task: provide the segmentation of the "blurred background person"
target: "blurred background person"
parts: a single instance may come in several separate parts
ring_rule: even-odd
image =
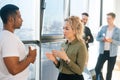
[[[89,14],[85,12],[83,13],[82,14],[82,21],[84,25],[84,37],[82,38],[84,38],[87,49],[87,51],[89,47],[89,43],[93,43],[94,39],[90,29],[87,25],[86,27],[86,25],[88,21],[89,15]],[[86,68],[85,66],[84,72],[88,74],[90,79],[91,76],[91,73],[89,71],[87,67],[89,58],[89,53],[87,56],[86,64]]]
[[[107,21],[108,25],[102,26],[101,30],[99,31],[97,37],[97,41],[99,41],[99,53],[101,54],[99,54],[97,63],[95,68],[96,74],[96,80],[103,80],[102,77],[103,79],[102,73],[101,71],[106,60],[107,61],[108,61],[107,67],[107,71],[106,78],[105,80],[111,80],[112,76],[112,72],[114,68],[115,62],[116,64],[116,59],[117,55],[118,47],[120,44],[120,30],[114,23],[115,17],[116,17],[115,13],[111,12],[112,13],[108,13],[107,16]]]
[[[87,13],[82,13],[82,21],[84,25],[84,39],[86,44],[87,50],[89,47],[89,43],[92,43],[94,40],[93,36],[89,27],[86,26],[87,22],[88,22],[89,14]]]

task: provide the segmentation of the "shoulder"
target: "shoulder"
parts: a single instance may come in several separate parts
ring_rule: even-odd
[[[8,38],[13,37],[13,33],[12,33],[8,31],[2,31],[0,35],[3,37]]]
[[[6,31],[2,31],[0,35],[0,39],[1,43],[5,43],[5,44],[14,42],[14,44],[17,40],[14,34]]]
[[[99,31],[105,31],[107,29],[108,25],[103,25],[105,26],[101,26],[99,29]]]
[[[120,30],[120,28],[116,26],[115,25],[116,30]]]
[[[89,27],[87,26],[84,27],[87,29],[89,29]]]
[[[87,53],[87,49],[85,43],[80,41],[80,42],[77,43],[77,48],[79,53],[82,54],[86,55]]]
[[[87,30],[89,30],[91,29],[87,26],[85,26],[86,31]]]
[[[115,27],[115,31],[119,32],[120,34],[120,28],[116,26]]]
[[[86,46],[84,42],[80,41],[79,40],[76,44],[76,45],[78,48],[85,47]]]
[[[103,25],[105,26],[101,26],[101,29],[105,29],[109,26],[107,25]]]

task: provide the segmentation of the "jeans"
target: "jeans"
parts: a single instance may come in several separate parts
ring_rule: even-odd
[[[104,54],[100,54],[98,58],[98,60],[95,68],[96,74],[96,80],[103,80],[102,77],[102,72],[101,71],[106,60],[108,61],[107,68],[106,80],[111,80],[112,75],[112,71],[113,71],[116,60],[116,56],[114,57],[110,57],[110,52],[108,51],[104,51]]]

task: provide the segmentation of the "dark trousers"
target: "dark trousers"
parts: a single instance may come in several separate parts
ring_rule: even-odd
[[[83,75],[71,74],[67,74],[59,73],[58,79],[56,80],[84,80]]]
[[[96,74],[96,80],[104,80],[102,79],[103,75],[102,77],[102,72],[101,71],[106,60],[108,61],[107,68],[106,80],[111,80],[112,75],[112,71],[113,71],[116,60],[116,56],[114,57],[110,57],[110,52],[108,51],[104,51],[104,54],[100,54],[98,58],[98,60],[95,68]]]

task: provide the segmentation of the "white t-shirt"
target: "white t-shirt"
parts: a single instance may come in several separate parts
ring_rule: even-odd
[[[112,30],[108,30],[107,28],[106,36],[104,37],[108,38],[112,38],[114,27]],[[105,41],[104,50],[110,50],[110,44],[112,43],[106,42]]]
[[[6,57],[14,56],[19,57],[20,60],[19,61],[23,60],[26,56],[26,52],[25,47],[24,45],[16,35],[9,31],[5,30],[3,30],[0,34],[0,80],[27,80],[29,74],[28,73],[28,68],[27,68],[21,72],[13,76],[13,75],[9,73],[3,61],[3,58]]]

